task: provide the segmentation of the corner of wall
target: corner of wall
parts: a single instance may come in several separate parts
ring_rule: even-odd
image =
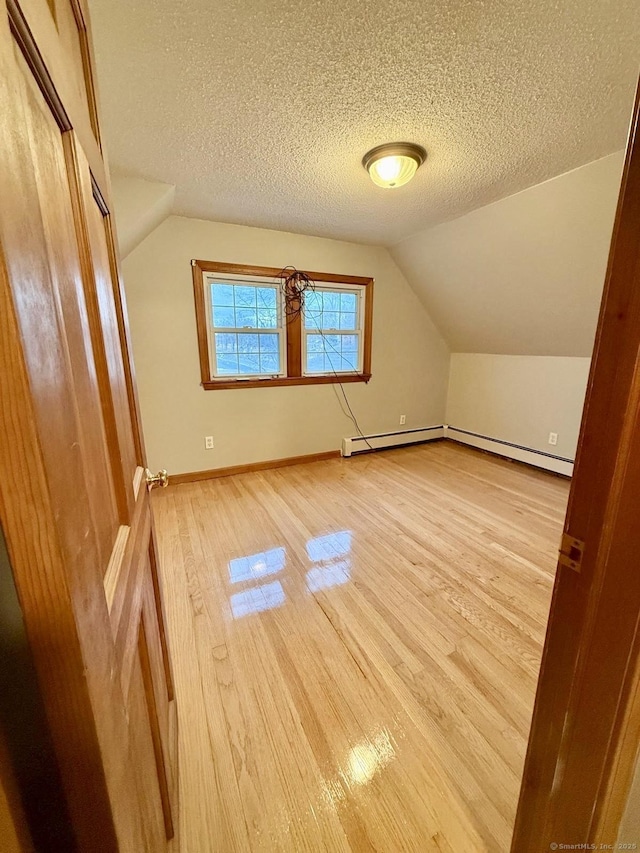
[[[170,215],[175,197],[175,186],[159,182],[152,182],[129,176],[115,176],[112,185],[115,218],[117,227],[121,257],[125,258]]]

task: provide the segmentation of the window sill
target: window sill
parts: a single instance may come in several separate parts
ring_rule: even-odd
[[[371,374],[346,374],[341,376],[314,376],[292,377],[281,377],[273,379],[253,380],[209,380],[201,383],[204,390],[224,390],[244,388],[257,388],[302,385],[315,385],[345,383],[362,382],[368,383],[371,378]]]

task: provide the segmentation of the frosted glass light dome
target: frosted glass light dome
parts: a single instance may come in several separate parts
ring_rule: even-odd
[[[367,170],[372,181],[378,186],[384,188],[397,188],[409,182],[426,158],[426,151],[420,146],[410,143],[392,143],[379,146],[368,152],[363,159],[363,165]]]

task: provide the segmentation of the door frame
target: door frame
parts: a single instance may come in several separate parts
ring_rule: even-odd
[[[143,816],[155,809],[155,793],[139,783],[147,766],[164,758],[154,737],[158,724],[153,672],[158,655],[151,661],[151,630],[131,643],[129,691],[133,706],[125,706],[119,680],[114,632],[115,608],[93,606],[88,591],[91,586],[107,592],[97,559],[88,566],[86,577],[70,569],[59,509],[64,503],[52,485],[53,460],[44,453],[50,440],[34,401],[33,375],[27,362],[29,342],[22,333],[19,311],[13,298],[15,272],[9,261],[24,211],[18,202],[6,216],[12,227],[4,229],[0,243],[0,373],[0,523],[5,535],[20,609],[37,677],[37,687],[53,749],[37,752],[47,779],[54,779],[45,794],[55,790],[61,802],[58,819],[74,838],[64,841],[64,849],[115,851],[121,848],[140,850],[151,847]],[[144,474],[145,456],[114,224],[109,214],[110,184],[101,144],[93,85],[93,60],[86,0],[68,0],[77,32],[89,110],[70,73],[66,48],[58,31],[51,0],[5,0],[0,18],[0,89],[15,123],[5,124],[7,151],[20,153],[26,149],[20,134],[24,103],[17,73],[28,75],[60,133],[66,158],[72,211],[69,220],[77,233],[78,284],[92,278],[91,243],[86,223],[77,216],[83,195],[97,205],[104,227],[105,253],[116,316],[112,324],[123,363],[119,397],[126,400],[136,467],[134,479],[127,484],[127,510],[120,519],[132,534],[138,529],[143,501],[147,510],[144,536],[129,535],[130,546],[112,552],[126,568],[151,527]],[[159,615],[162,604],[153,565],[156,555],[151,536],[149,547],[140,550],[140,559],[152,563],[152,571],[137,586],[147,597],[137,597],[128,614],[132,624],[143,606]],[[128,712],[149,723],[146,754],[129,736]],[[19,280],[24,287],[43,267],[27,267],[38,259],[25,257]],[[173,698],[165,636],[160,634],[169,701]],[[11,775],[0,760],[0,781],[4,788]],[[25,800],[34,798],[34,791],[22,784],[19,793]],[[166,838],[173,832],[162,801]],[[72,373],[64,340],[60,342],[68,373]],[[20,817],[17,801],[10,801],[12,818]],[[8,174],[3,179],[11,188],[16,179]],[[150,759],[144,766],[135,760],[142,754]],[[26,851],[30,846],[27,837],[19,839]],[[64,453],[57,468],[64,471]],[[112,647],[102,641],[113,637]],[[92,328],[87,322],[87,343]],[[117,588],[114,597],[127,591]]]
[[[632,520],[640,495],[640,85],[633,111],[578,448],[539,679],[511,853],[540,853],[562,844],[614,844],[634,772],[640,728],[640,519]]]

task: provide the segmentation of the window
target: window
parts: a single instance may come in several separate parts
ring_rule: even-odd
[[[210,274],[205,274],[206,288],[209,295],[207,299],[211,374],[212,378],[229,378],[282,376],[284,372],[284,356],[282,312],[279,285],[247,280],[237,281],[228,276],[223,278]]]
[[[341,289],[318,286],[315,291],[309,293],[305,301],[303,312],[303,375],[315,375],[362,372],[362,315],[361,304],[364,292],[364,287]]]
[[[371,344],[373,279],[317,273],[307,273],[316,287],[306,292],[302,309],[287,311],[282,288],[283,271],[274,268],[252,267],[193,260],[193,277],[202,386],[207,390],[277,385],[367,381],[371,378]]]

